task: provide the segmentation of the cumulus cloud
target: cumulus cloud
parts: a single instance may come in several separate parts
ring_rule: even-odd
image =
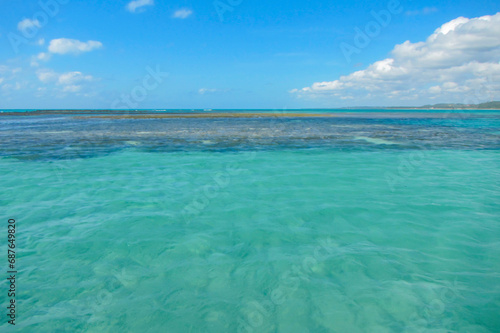
[[[4,65],[0,65],[0,75],[7,76],[13,76],[18,73],[22,71],[22,68],[16,67],[11,67]]]
[[[69,72],[61,74],[58,78],[58,83],[59,83],[63,85],[71,85],[84,81],[92,81],[93,77],[90,75],[85,75],[80,72],[76,71],[72,72]]]
[[[57,80],[58,76],[54,71],[50,70],[40,70],[36,72],[38,79],[43,83],[47,83],[52,82]]]
[[[308,87],[290,91],[302,97],[327,97],[333,99],[380,100],[390,101],[399,100],[421,100],[438,98],[462,102],[479,102],[500,97],[500,37],[500,12],[492,16],[485,16],[471,19],[460,17],[442,25],[424,42],[414,43],[407,41],[394,47],[391,57],[374,63],[367,68],[339,78],[333,81],[317,82]]]
[[[26,18],[19,22],[17,28],[18,26],[18,30],[24,33],[26,33],[33,30],[35,28],[41,28],[41,25],[39,21],[35,19],[30,19]]]
[[[5,84],[1,87],[3,92],[7,92],[15,90],[21,90],[22,86],[23,87],[21,83],[17,82],[13,84]]]
[[[67,72],[61,74],[49,69],[42,69],[37,71],[37,76],[40,81],[45,84],[54,84],[61,87],[62,92],[73,92],[73,93],[81,91],[84,83],[91,82],[95,79],[90,75],[86,75],[78,71]]]
[[[79,54],[85,52],[89,52],[93,50],[98,49],[102,47],[102,43],[97,41],[91,41],[83,42],[73,39],[62,38],[58,39],[51,40],[48,48],[49,52],[57,54]]]
[[[42,52],[38,54],[37,57],[38,60],[46,61],[50,59],[51,55],[48,53],[46,53]]]
[[[3,91],[6,92],[12,90],[19,90],[21,86],[21,84],[18,80],[20,79],[18,73],[19,73],[23,70],[20,68],[14,68],[4,65],[0,65],[0,85]]]
[[[135,0],[130,2],[129,2],[126,7],[127,10],[133,13],[140,11],[140,9],[144,9],[142,8],[146,6],[150,6],[154,5],[154,0]]]
[[[69,86],[64,86],[62,90],[64,92],[68,92],[75,93],[81,91],[82,87],[83,86],[77,85],[67,85]]]
[[[50,60],[52,55],[50,53],[46,53],[42,52],[35,56],[33,56],[31,57],[31,61],[30,65],[34,67],[38,67],[39,65],[39,61],[43,61],[45,62],[49,60]]]
[[[193,13],[192,10],[184,8],[182,9],[176,10],[172,16],[174,18],[185,19],[189,17]]]

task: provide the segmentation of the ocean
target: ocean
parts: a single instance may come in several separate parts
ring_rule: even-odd
[[[219,113],[157,112],[153,114],[105,115],[79,114],[0,115],[0,196],[3,239],[7,240],[9,219],[16,221],[16,316],[14,329],[8,322],[7,282],[3,284],[1,332],[324,332],[450,332],[473,333],[500,332],[500,111],[389,111],[371,110],[280,112],[240,111],[237,117]],[[6,282],[8,241],[1,241],[2,269]]]

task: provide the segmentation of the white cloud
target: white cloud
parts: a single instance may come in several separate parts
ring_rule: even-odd
[[[37,55],[37,59],[47,61],[45,60],[49,60],[51,56],[51,54],[42,52]]]
[[[22,86],[21,83],[17,82],[14,84],[5,84],[2,86],[2,90],[5,92],[16,90],[21,90]]]
[[[419,99],[420,100],[439,98],[468,103],[471,99],[481,101],[500,97],[500,37],[500,12],[495,15],[469,19],[460,17],[441,26],[424,42],[411,43],[407,41],[394,47],[392,57],[373,63],[367,68],[339,78],[333,81],[315,83],[311,86],[290,91],[301,97],[326,97],[331,99],[352,98],[359,100],[386,101]]]
[[[212,88],[203,88],[199,89],[198,93],[200,94],[213,93],[217,92],[219,90]]]
[[[208,88],[202,88],[198,90],[198,92],[200,95],[209,94],[216,94],[214,93],[220,94],[227,93],[231,91],[230,89],[226,89]]]
[[[193,12],[193,11],[189,9],[183,8],[184,9],[180,9],[174,12],[172,16],[174,18],[185,19],[194,13]]]
[[[20,90],[26,87],[26,81],[23,80],[22,75],[17,74],[22,72],[22,69],[17,67],[11,67],[4,65],[0,65],[0,77],[1,95],[5,96],[9,96],[12,92]]]
[[[71,85],[84,81],[92,81],[93,77],[90,75],[85,75],[80,72],[76,71],[72,72],[69,72],[61,74],[58,79],[58,82],[63,85]]]
[[[70,92],[75,93],[81,91],[82,87],[83,86],[77,85],[68,85],[70,86],[66,86],[63,88],[63,92]]]
[[[102,47],[102,43],[97,41],[91,41],[83,42],[73,39],[62,38],[58,39],[50,40],[49,49],[48,47],[49,52],[59,54],[79,54],[85,52],[89,52],[93,50],[98,49]]]
[[[52,54],[48,52],[42,52],[35,56],[33,56],[31,57],[31,61],[30,65],[33,67],[38,67],[39,65],[39,61],[43,61],[46,62],[50,60],[52,56]],[[44,41],[41,44],[39,41],[39,45],[43,45]]]
[[[46,61],[50,60],[51,56],[51,54],[50,53],[46,53],[43,52],[39,53],[36,57],[37,60]]]
[[[17,67],[15,68],[10,67],[5,65],[0,65],[0,83],[12,82],[14,81],[18,82],[16,81],[21,78],[17,74],[23,71],[22,70],[22,69]]]
[[[26,18],[19,22],[17,28],[18,26],[18,30],[24,33],[26,33],[35,28],[41,28],[41,25],[39,21],[35,19],[33,20]]]
[[[38,78],[41,82],[46,83],[52,82],[57,80],[58,76],[54,71],[50,70],[40,70],[36,72]]]
[[[132,12],[133,13],[137,12],[137,11],[146,6],[150,6],[154,5],[154,0],[136,0],[129,2],[126,7],[128,11]]]
[[[427,15],[438,12],[438,9],[435,7],[426,7],[420,10],[412,10],[406,11],[406,13],[405,14],[409,16],[422,15]]]
[[[40,81],[45,84],[54,84],[61,87],[62,92],[76,93],[81,91],[85,83],[91,82],[95,80],[91,75],[86,75],[78,71],[68,72],[60,74],[55,72],[50,69],[42,69],[37,71],[37,76]]]

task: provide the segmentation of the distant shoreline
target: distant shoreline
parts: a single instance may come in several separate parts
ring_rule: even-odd
[[[0,116],[13,115],[38,115],[57,114],[94,115],[176,115],[180,116],[211,115],[210,117],[217,117],[217,115],[226,115],[231,114],[235,115],[250,114],[257,114],[261,116],[266,114],[277,115],[293,114],[295,116],[313,116],[313,112],[322,112],[316,116],[324,116],[326,111],[332,113],[336,111],[343,114],[350,112],[362,113],[368,111],[388,111],[392,112],[403,111],[494,111],[500,111],[500,102],[494,101],[492,102],[477,104],[447,104],[445,103],[415,107],[404,106],[392,107],[381,107],[365,106],[334,108],[326,108],[322,109],[318,108],[282,109],[150,109],[138,110],[98,109],[8,109],[0,110]]]
[[[303,112],[337,112],[341,113],[357,111],[359,112],[374,111],[465,111],[500,111],[500,107],[496,108],[457,108],[435,107],[423,108],[425,107],[360,107],[352,108],[347,108],[315,109],[311,108],[278,110],[279,109],[216,109],[208,111],[199,109],[198,110],[186,109],[173,109],[159,110],[155,109],[141,110],[122,110],[100,109],[59,109],[35,110],[13,109],[0,110],[0,115],[22,115],[57,114],[90,114],[95,115],[99,114],[108,115],[117,115],[121,114],[128,115],[151,114],[186,115],[203,114],[236,114],[247,113],[270,114],[285,114],[289,113],[300,114],[307,114]]]
[[[389,116],[397,116],[420,117],[407,111],[428,111],[419,113],[429,117],[432,114],[437,117],[442,117],[441,113],[449,115],[451,113],[463,113],[463,111],[481,111],[485,112],[492,111],[500,111],[500,101],[493,101],[491,102],[476,104],[459,104],[445,103],[415,107],[402,106],[394,107],[382,107],[364,106],[320,109],[316,108],[286,109],[146,109],[140,110],[96,109],[8,109],[0,110],[0,116],[26,116],[49,115],[70,115],[86,117],[143,118],[219,118],[278,117],[354,117],[367,116],[374,117],[378,113],[377,117],[383,117],[382,113],[386,112]]]
[[[196,111],[184,112],[175,110],[175,112],[135,111],[113,110],[41,110],[22,112],[1,112],[0,116],[32,117],[48,115],[52,115],[71,116],[76,119],[187,119],[192,119],[263,118],[357,118],[437,118],[441,119],[448,118],[465,118],[484,117],[485,115],[473,112],[464,114],[464,112],[451,112],[445,109],[440,110],[436,109],[371,109],[376,112],[363,112],[363,109],[357,109],[357,112],[350,112],[346,109],[341,110],[337,109],[333,110],[320,110],[324,113],[315,113],[314,110],[309,109],[305,112],[298,110],[290,110],[287,112],[277,112],[273,110],[261,110],[266,112],[253,111],[248,110],[219,112],[217,111],[210,112]],[[420,111],[418,110],[434,111],[436,112],[404,112],[409,110]],[[489,109],[487,110],[472,110],[475,111],[500,111]],[[468,110],[457,110],[460,111],[470,111]]]

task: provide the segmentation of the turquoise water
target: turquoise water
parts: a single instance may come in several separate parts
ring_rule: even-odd
[[[475,332],[500,332],[500,189],[499,120],[496,116],[462,119],[425,118],[355,119],[103,120],[46,116],[30,118],[0,117],[0,149],[1,219],[17,219],[18,313],[16,332]],[[14,331],[2,320],[0,331]],[[2,241],[0,251],[6,253],[7,247]]]

